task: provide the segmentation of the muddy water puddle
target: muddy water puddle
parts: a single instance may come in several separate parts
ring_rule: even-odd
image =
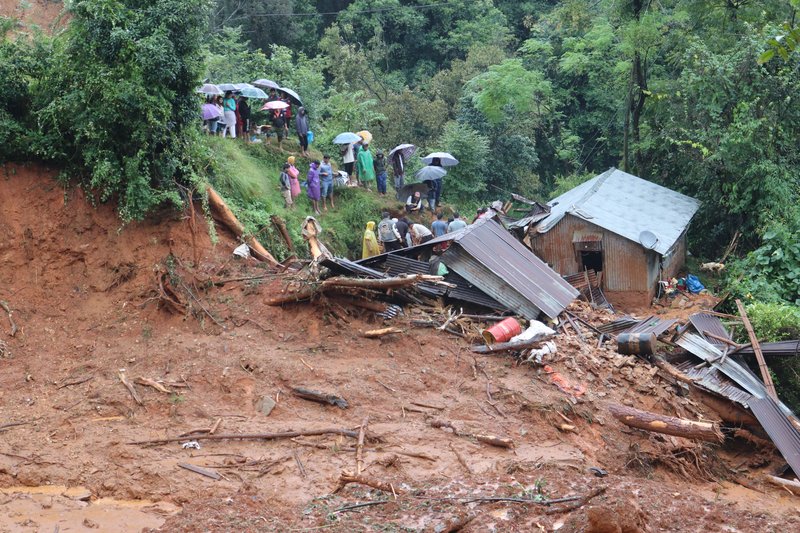
[[[180,511],[179,507],[166,502],[155,502],[144,500],[118,500],[106,498],[88,501],[91,495],[90,491],[82,487],[69,487],[53,485],[32,487],[19,486],[0,489],[0,533],[23,532],[50,533],[54,531],[67,532],[95,532],[104,531],[137,532],[143,529],[160,527],[168,517]]]

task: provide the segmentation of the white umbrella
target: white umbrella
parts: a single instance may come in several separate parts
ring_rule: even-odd
[[[428,155],[421,160],[428,165],[432,164],[434,159],[439,159],[442,167],[454,166],[458,164],[459,162],[455,157],[448,153],[444,152],[435,152]]]

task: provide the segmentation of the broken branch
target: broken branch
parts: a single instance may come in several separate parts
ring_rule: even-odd
[[[331,434],[347,436],[353,438],[357,438],[358,434],[354,431],[345,429],[333,428],[327,428],[315,430],[289,431],[272,433],[238,434],[200,435],[191,435],[184,437],[173,437],[169,438],[129,442],[130,445],[157,445],[175,442],[185,441],[189,439],[194,440],[266,440],[289,439],[302,436],[315,436]]]
[[[636,428],[676,436],[712,442],[723,442],[724,438],[717,424],[712,422],[703,422],[656,414],[616,404],[609,404],[608,409],[615,418],[624,424]]]
[[[119,378],[122,383],[127,389],[132,397],[138,405],[144,405],[142,400],[138,393],[135,389],[132,383],[128,380],[124,369],[120,369],[118,375]]]
[[[347,484],[356,483],[368,486],[390,494],[401,494],[404,492],[394,488],[392,484],[382,482],[361,476],[346,472],[341,472],[339,479],[338,484],[333,493],[337,493],[343,489]]]

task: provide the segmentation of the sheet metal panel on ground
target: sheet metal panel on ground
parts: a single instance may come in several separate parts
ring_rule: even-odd
[[[498,223],[492,220],[480,220],[459,234],[442,257],[444,263],[468,281],[499,302],[528,319],[536,319],[541,312],[554,319],[577,297],[579,293]]]

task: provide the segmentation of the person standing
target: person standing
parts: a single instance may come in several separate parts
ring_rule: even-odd
[[[401,247],[411,246],[411,241],[409,233],[410,223],[408,219],[404,216],[398,220],[395,224],[401,243]]]
[[[464,228],[468,225],[460,216],[459,212],[455,212],[453,221],[449,223],[447,230],[449,232],[454,232]]]
[[[323,158],[323,162],[320,166],[321,195],[323,206],[323,210],[327,212],[327,199],[330,198],[331,209],[335,209],[333,191],[334,187],[332,166],[330,163],[330,155],[325,154]]]
[[[295,120],[296,130],[298,136],[301,149],[301,153],[303,157],[308,157],[307,151],[308,149],[308,139],[309,125],[307,113],[304,107],[299,107],[297,116]]]
[[[404,185],[404,179],[405,169],[402,151],[399,150],[393,154],[391,158],[392,168],[394,176],[394,187],[398,196],[398,200]]]
[[[380,254],[380,248],[374,231],[375,229],[375,221],[369,221],[366,226],[362,243],[362,260]]]
[[[343,163],[344,171],[348,174],[348,178],[352,184],[354,173],[355,160],[354,143],[346,145],[342,151]]]
[[[236,102],[231,91],[227,91],[224,98],[223,103],[225,122],[225,128],[222,134],[224,139],[229,131],[231,138],[236,138]]]
[[[374,161],[374,168],[376,177],[378,193],[382,196],[385,196],[387,189],[387,181],[386,162],[383,151],[379,149],[376,153],[376,157]]]
[[[432,233],[435,237],[439,237],[445,235],[448,231],[448,225],[443,219],[444,214],[440,212],[436,214],[436,220],[432,223],[431,228]]]
[[[237,125],[240,129],[240,131],[246,142],[250,141],[248,133],[251,129],[250,125],[251,111],[247,97],[239,97],[237,109],[241,123],[237,122]]]
[[[358,153],[357,160],[357,173],[359,181],[367,190],[370,190],[370,184],[376,180],[375,172],[374,161],[368,144],[364,144]]]
[[[283,166],[283,171],[281,172],[279,180],[281,193],[284,199],[286,208],[293,209],[294,204],[291,192],[291,178],[287,172],[290,166],[287,162]]]
[[[281,151],[282,149],[282,142],[285,135],[286,121],[285,114],[284,110],[275,110],[272,121],[272,131],[276,134],[278,141],[278,146]]]
[[[388,212],[382,212],[382,219],[378,226],[378,235],[377,235],[379,242],[383,244],[385,251],[399,250],[404,247],[400,241],[400,235],[395,225]]]
[[[218,134],[225,130],[226,126],[222,96],[215,96],[214,103],[219,113],[219,117],[217,123],[215,134]]]
[[[315,160],[310,165],[307,175],[307,195],[311,202],[313,207],[314,213],[318,215],[321,214],[319,207],[320,194],[319,161]]]
[[[299,196],[301,192],[301,187],[299,181],[299,170],[295,166],[295,162],[296,160],[294,156],[289,156],[287,159],[287,163],[289,164],[289,168],[287,172],[290,177],[290,189],[293,200]]]

